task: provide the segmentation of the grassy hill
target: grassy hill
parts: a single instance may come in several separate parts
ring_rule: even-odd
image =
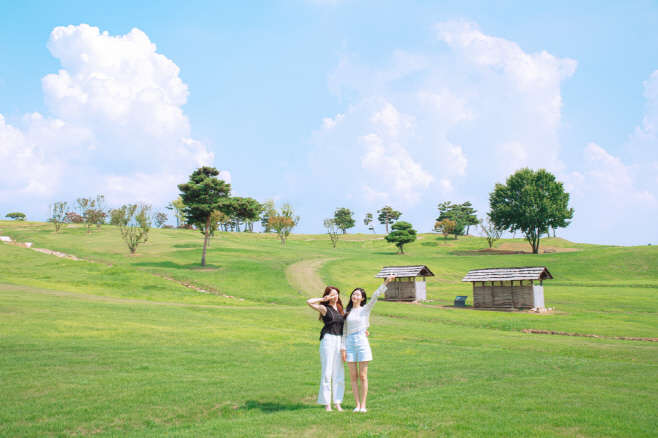
[[[79,262],[0,243],[0,436],[327,436],[415,436],[656,436],[658,390],[658,343],[610,339],[614,337],[658,337],[658,249],[650,246],[625,248],[578,244],[550,237],[541,244],[572,251],[533,255],[473,255],[488,245],[481,238],[466,236],[444,243],[443,237],[425,233],[401,255],[378,235],[344,235],[334,251],[326,235],[292,235],[284,248],[273,235],[228,232],[212,240],[205,270],[199,266],[203,241],[199,231],[152,230],[148,244],[138,246],[137,256],[130,256],[115,227],[105,226],[89,235],[80,225],[57,232],[44,223],[0,221],[1,235],[84,259]],[[321,291],[295,289],[285,269],[302,260],[324,260],[320,278],[347,293],[358,285],[371,292],[382,282],[372,277],[385,265],[427,264],[437,277],[428,278],[428,303],[421,305],[379,302],[371,319],[371,343],[375,359],[370,366],[369,413],[359,415],[347,412],[354,403],[348,388],[345,397],[346,413],[325,413],[316,405],[319,371],[317,315],[304,302]],[[556,279],[545,282],[545,304],[556,309],[552,314],[491,312],[450,308],[456,294],[472,295],[470,284],[460,282],[467,271],[478,267],[546,265]],[[599,335],[595,338],[527,334],[524,328]],[[496,247],[509,248],[524,244],[520,238],[498,241]]]

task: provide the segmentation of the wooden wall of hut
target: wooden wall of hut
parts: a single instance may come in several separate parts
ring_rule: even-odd
[[[535,307],[533,287],[528,280],[522,286],[520,281],[508,281],[504,282],[498,282],[486,284],[473,282],[473,304],[475,308],[530,308]]]
[[[388,284],[385,294],[385,301],[416,301],[415,286],[415,282],[413,278],[405,279],[398,279]]]

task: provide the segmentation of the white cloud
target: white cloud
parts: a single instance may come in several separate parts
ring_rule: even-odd
[[[332,128],[342,121],[345,117],[345,115],[343,114],[339,114],[334,118],[336,119],[327,118],[323,118],[322,120],[323,124],[323,128],[328,130]]]
[[[62,67],[57,74],[49,74],[42,79],[43,98],[52,115],[29,114],[23,117],[19,126],[0,124],[0,148],[3,186],[8,188],[0,192],[2,199],[14,202],[27,191],[37,194],[43,202],[101,193],[112,199],[134,202],[140,200],[162,204],[176,193],[176,184],[183,182],[195,167],[212,164],[214,156],[202,143],[190,138],[191,126],[181,107],[187,101],[188,87],[179,77],[179,68],[170,60],[156,52],[156,47],[144,32],[134,29],[124,36],[111,36],[95,27],[82,24],[78,26],[57,27],[52,32],[47,46],[53,56],[59,59]]]
[[[419,201],[418,189],[427,188],[434,178],[424,171],[421,165],[413,160],[407,150],[396,143],[385,146],[382,139],[377,134],[368,134],[357,139],[365,148],[365,153],[362,157],[361,161],[363,169],[368,169],[392,182],[394,193],[408,204],[412,205]]]
[[[328,119],[323,119],[322,127],[314,133],[311,142],[315,148],[308,159],[317,177],[317,190],[326,190],[328,186],[330,192],[347,193],[356,183],[364,188],[360,195],[362,200],[368,203],[384,199],[389,202],[393,199],[408,206],[417,203],[420,197],[420,192],[433,182],[434,178],[425,170],[423,164],[414,158],[414,147],[409,140],[414,137],[414,117],[401,112],[390,102],[378,95],[364,100],[358,105],[349,107],[345,114],[339,114],[333,122]],[[328,183],[323,172],[329,166],[336,177]]]
[[[368,186],[363,186],[362,189],[363,196],[366,201],[371,204],[376,204],[380,203],[383,204],[387,204],[391,202],[391,199],[389,194],[385,192],[379,192],[372,188]]]
[[[553,171],[565,169],[559,158],[560,148],[557,133],[561,125],[561,83],[575,72],[576,61],[557,57],[546,52],[527,53],[514,42],[484,34],[475,23],[452,21],[438,24],[431,30],[441,48],[429,46],[416,52],[392,51],[387,62],[372,65],[362,61],[357,53],[344,54],[328,78],[328,88],[341,99],[349,95],[350,102],[336,119],[325,118],[309,140],[312,149],[309,155],[313,183],[307,189],[323,194],[320,199],[336,199],[356,184],[364,189],[359,195],[363,204],[371,208],[383,202],[406,210],[405,217],[413,219],[415,210],[423,211],[423,217],[434,214],[425,211],[441,201],[473,201],[480,210],[486,210],[486,198],[489,188],[520,167],[546,168]],[[334,177],[326,190],[322,178],[324,169],[330,169]]]
[[[590,143],[583,149],[584,167],[583,172],[575,172],[565,176],[565,189],[572,194],[572,203],[576,211],[574,224],[576,230],[591,227],[602,232],[617,232],[620,226],[627,226],[639,217],[647,217],[655,214],[658,204],[654,195],[648,191],[638,188],[637,184],[638,166],[625,165],[620,158],[611,155],[596,143]]]
[[[643,96],[646,98],[645,113],[641,125],[636,127],[635,131],[629,138],[626,149],[632,157],[637,168],[638,184],[648,190],[658,193],[658,179],[656,176],[656,163],[658,163],[658,69],[650,75],[648,80],[644,82],[645,91]]]
[[[232,179],[231,175],[229,171],[220,171],[219,176],[218,174],[218,179],[223,180],[227,183],[231,184],[232,183]]]

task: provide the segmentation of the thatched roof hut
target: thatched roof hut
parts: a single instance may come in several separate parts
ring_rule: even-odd
[[[554,279],[545,266],[533,267],[494,268],[473,270],[469,271],[462,281],[473,283],[473,308],[512,308],[537,309],[544,308],[543,279]]]
[[[385,301],[413,301],[426,300],[426,277],[435,275],[424,265],[418,265],[414,266],[394,266],[384,267],[374,278],[387,278],[392,275],[396,276],[395,280],[389,284],[385,296]],[[416,279],[421,276],[423,279]]]

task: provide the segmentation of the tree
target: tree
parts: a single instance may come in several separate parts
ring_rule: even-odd
[[[417,238],[417,232],[413,229],[411,224],[404,221],[400,221],[395,223],[390,227],[393,231],[384,238],[390,243],[393,243],[397,246],[400,253],[404,254],[403,246],[407,244],[414,242]]]
[[[73,205],[83,219],[85,226],[87,229],[87,233],[91,233],[92,226],[97,225],[97,230],[100,229],[100,226],[104,221],[106,214],[104,210],[106,205],[105,199],[103,195],[99,195],[95,198],[77,198],[76,203]]]
[[[121,207],[120,209],[123,213],[122,217],[118,224],[120,228],[120,233],[123,239],[126,243],[129,249],[131,254],[135,254],[138,245],[144,241],[144,232],[141,224],[139,218],[142,214],[142,208],[144,207],[137,204],[128,204]]]
[[[331,239],[332,245],[335,250],[337,243],[339,239],[339,234],[340,228],[336,223],[336,219],[324,219],[323,223]]]
[[[154,217],[154,222],[157,228],[162,228],[168,220],[168,218],[166,214],[161,212],[157,212]]]
[[[253,231],[253,223],[259,219],[262,208],[260,203],[259,203],[254,199],[249,197],[245,198],[239,197],[232,197],[225,205],[225,209],[224,213],[231,217],[235,222],[236,228],[238,232],[240,231],[239,226],[241,222],[246,224],[245,230]]]
[[[138,211],[137,220],[143,232],[143,237],[144,243],[148,243],[148,237],[153,220],[152,211],[152,205],[143,203],[140,203]]]
[[[275,201],[273,198],[269,198],[260,206],[262,207],[261,214],[261,224],[264,228],[264,232],[267,233],[271,232],[272,230],[269,226],[269,218],[273,217],[278,215],[276,208]]]
[[[211,237],[215,237],[215,233],[220,227],[220,226],[224,225],[231,220],[228,216],[221,212],[217,210],[212,212],[211,216],[209,233]],[[201,234],[205,235],[205,225],[200,223],[199,229]],[[210,240],[208,242],[208,247],[212,246]]]
[[[268,226],[276,232],[280,239],[283,247],[290,233],[298,223],[300,218],[294,214],[294,209],[292,205],[288,203],[282,205],[280,214],[277,211],[277,215],[269,218]]]
[[[203,166],[194,171],[190,176],[188,183],[177,185],[181,193],[181,198],[184,205],[184,212],[188,223],[195,224],[205,223],[205,234],[201,265],[206,267],[206,254],[209,235],[210,222],[212,213],[216,210],[221,210],[230,195],[231,185],[222,180],[216,178],[219,172],[216,168]]]
[[[224,231],[227,231],[227,226],[230,221],[231,223],[231,218],[222,212],[218,211],[214,211],[211,220],[211,234],[214,238],[214,231],[219,230],[223,227]],[[213,230],[212,223],[216,224]]]
[[[186,223],[186,218],[184,210],[185,209],[185,205],[182,198],[179,196],[169,203],[166,207],[167,209],[172,210],[174,215],[176,219],[176,228],[183,228]]]
[[[481,237],[485,239],[488,243],[490,248],[492,248],[493,243],[501,237],[504,230],[497,227],[487,218],[486,221],[481,221],[479,227],[479,233]]]
[[[402,213],[398,211],[393,210],[391,206],[387,206],[377,211],[379,214],[378,219],[381,224],[386,226],[386,234],[389,234],[389,224],[391,224],[398,220]]]
[[[347,208],[337,208],[334,214],[334,220],[337,227],[345,234],[347,229],[352,228],[356,225],[356,221],[352,217],[355,213]]]
[[[122,221],[123,221],[125,212],[120,208],[118,209],[110,209],[109,212],[110,220],[110,224],[113,225],[119,226]]]
[[[433,231],[442,233],[444,236],[444,243],[447,244],[447,236],[452,234],[455,226],[455,222],[448,219],[444,219],[441,221],[436,221]]]
[[[257,201],[252,198],[249,197],[245,198],[242,206],[239,212],[242,219],[246,226],[245,231],[253,232],[253,225],[260,220],[260,215],[263,209],[262,205]]]
[[[95,209],[90,212],[92,222],[96,224],[98,230],[100,230],[101,225],[105,223],[105,219],[107,216],[106,210],[107,206],[107,202],[104,195],[98,195],[95,200]]]
[[[14,213],[9,213],[4,217],[7,217],[12,219],[16,221],[21,221],[25,220],[26,216],[25,214],[18,212],[12,212]]]
[[[440,216],[435,220],[438,222],[448,219],[455,223],[452,233],[457,241],[459,235],[463,235],[468,222],[466,210],[462,204],[453,204],[448,201],[438,205]]]
[[[490,193],[489,201],[491,210],[489,217],[494,225],[500,229],[521,230],[532,247],[534,255],[538,253],[541,234],[546,234],[549,228],[567,227],[573,217],[574,209],[568,207],[569,199],[569,194],[564,191],[563,183],[556,181],[555,176],[544,169],[540,169],[536,172],[528,168],[523,168],[508,177],[505,184],[496,183],[494,191]]]
[[[467,228],[466,233],[468,235],[470,231],[470,226],[475,226],[477,227],[480,223],[480,221],[475,213],[477,213],[477,210],[474,210],[470,201],[466,201],[466,202],[462,204],[462,208],[465,218],[465,224]]]
[[[55,232],[59,232],[62,224],[66,222],[69,209],[67,202],[56,202],[49,205],[48,217],[47,221],[53,223],[55,227]]]
[[[364,224],[370,228],[367,229],[372,230],[373,234],[375,233],[374,226],[372,225],[373,221],[373,216],[371,213],[367,213],[365,218],[364,220]]]
[[[84,223],[84,221],[83,217],[72,211],[69,211],[66,215],[65,223],[69,223],[73,224],[76,223]]]

